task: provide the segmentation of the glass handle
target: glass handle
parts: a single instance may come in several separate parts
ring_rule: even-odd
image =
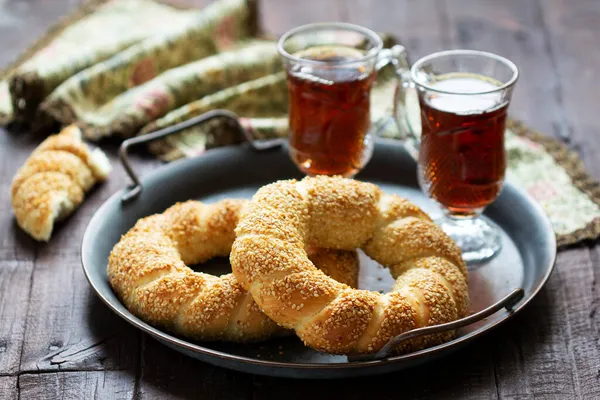
[[[375,61],[374,67],[377,74],[377,79],[380,79],[383,75],[385,80],[391,80],[398,81],[393,78],[401,78],[401,71],[408,70],[409,66],[406,49],[403,45],[397,44],[389,48],[384,48],[380,50]],[[396,124],[393,113],[392,115],[386,115],[375,121],[372,130],[372,134],[377,138],[390,125]],[[396,101],[393,97],[392,101]]]
[[[398,81],[394,97],[394,103],[393,116],[397,125],[406,149],[415,160],[418,158],[418,150],[420,142],[419,136],[410,121],[407,104],[408,96],[415,91],[415,86],[410,76],[410,66],[408,53],[405,47],[401,45],[396,45],[388,49],[384,49],[379,53],[376,65],[378,71],[390,64],[393,64]]]
[[[376,70],[378,71],[391,63],[395,68],[397,72],[402,69],[409,69],[408,54],[405,47],[399,44],[398,44],[388,48],[382,49],[377,56],[377,60],[375,66]]]
[[[380,52],[375,66],[378,71],[387,65],[392,64],[398,78],[398,83],[394,97],[394,108],[393,115],[405,147],[408,152],[415,160],[418,158],[419,138],[412,126],[408,117],[407,98],[408,93],[414,92],[415,85],[410,77],[410,63],[408,59],[408,52],[404,46],[400,45],[396,45],[388,49],[384,49]]]

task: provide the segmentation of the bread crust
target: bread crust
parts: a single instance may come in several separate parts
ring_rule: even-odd
[[[397,195],[384,195],[376,185],[337,177],[308,177],[299,182],[294,180],[276,182],[260,189],[238,225],[230,258],[234,275],[245,289],[249,291],[266,314],[283,326],[294,330],[307,345],[319,351],[338,354],[371,353],[380,350],[392,337],[412,329],[449,322],[467,315],[469,306],[467,269],[458,246],[415,205]],[[318,271],[303,252],[306,244],[345,250],[361,248],[374,260],[388,267],[396,281],[393,291],[385,294],[354,289],[333,280]],[[449,340],[452,332],[416,339],[404,344],[397,351],[411,351]],[[272,229],[272,222],[282,227],[276,233]]]
[[[223,200],[213,204],[204,204],[198,201],[189,201],[172,206],[163,213],[140,219],[132,229],[126,233],[114,247],[110,255],[107,271],[110,284],[125,306],[134,314],[150,324],[164,328],[177,334],[197,340],[218,340],[242,342],[259,341],[288,332],[262,312],[254,300],[231,273],[219,277],[205,273],[194,271],[186,265],[198,264],[219,256],[228,256],[235,237],[234,230],[245,207],[250,203],[246,200]],[[355,251],[340,251],[309,249],[311,259],[332,277],[356,288],[358,277],[358,258]]]
[[[69,216],[84,201],[84,196],[96,183],[105,180],[110,170],[110,165],[105,155],[98,149],[92,150],[82,141],[80,129],[75,126],[69,126],[58,134],[48,137],[37,147],[16,174],[11,185],[11,201],[18,225],[26,232],[38,241],[49,241],[55,222]]]

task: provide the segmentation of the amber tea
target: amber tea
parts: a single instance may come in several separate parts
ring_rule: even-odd
[[[487,77],[473,74],[454,74],[439,75],[429,86],[432,90],[420,98],[422,129],[420,160],[421,178],[431,196],[455,215],[470,215],[490,204],[498,195],[502,186],[506,164],[504,145],[504,133],[508,102],[497,92],[472,96],[468,94],[492,91],[502,84]],[[458,94],[446,94],[453,91]]]
[[[293,55],[306,60],[329,62],[334,64],[313,66],[309,64],[295,64],[288,71],[290,139],[290,154],[302,171],[309,175],[336,175],[351,176],[357,173],[363,166],[369,145],[367,138],[370,127],[370,92],[374,79],[375,71],[369,71],[360,63],[353,64],[351,60],[357,60],[365,55],[360,50],[339,46],[321,46],[307,49]]]

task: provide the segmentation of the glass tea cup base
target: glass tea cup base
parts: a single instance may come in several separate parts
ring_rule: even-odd
[[[484,262],[489,260],[499,253],[502,247],[502,240],[499,227],[491,221],[481,216],[468,218],[460,217],[459,218],[446,215],[435,221],[457,244],[462,249],[462,256],[470,269]]]
[[[301,172],[309,176],[327,175],[328,176],[341,176],[345,178],[352,178],[359,173],[370,160],[374,152],[374,141],[371,129],[364,137],[362,149],[355,158],[342,156],[342,159],[346,162],[341,162],[337,160],[335,155],[329,154],[325,152],[303,152],[295,148],[292,143],[288,143],[288,152],[291,159]]]

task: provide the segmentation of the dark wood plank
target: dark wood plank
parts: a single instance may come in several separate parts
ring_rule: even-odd
[[[559,89],[559,79],[553,66],[553,61],[548,53],[548,39],[543,28],[539,10],[536,3],[532,1],[509,0],[500,2],[492,0],[447,0],[451,31],[452,47],[490,51],[508,58],[516,64],[520,71],[520,78],[517,83],[510,109],[511,114],[546,134],[556,137],[567,137],[569,132],[562,105]]]
[[[18,133],[9,133],[0,127],[0,147],[3,151],[0,160],[0,262],[5,261],[25,261],[32,262],[35,257],[35,241],[21,231],[14,220],[10,198],[10,190],[12,178],[18,169],[29,155],[30,151],[38,142],[40,138],[35,138],[30,135],[22,135]]]
[[[12,400],[18,397],[17,383],[17,376],[0,376],[0,400]]]
[[[30,291],[30,278],[33,268],[33,262],[25,261],[2,261],[0,267],[0,374],[10,374],[18,372],[23,344],[23,337],[25,329],[25,317],[27,312],[28,302]]]
[[[574,384],[578,395],[582,398],[600,398],[600,363],[599,326],[595,317],[593,309],[600,301],[600,294],[596,289],[596,278],[599,273],[598,262],[598,248],[591,252],[586,248],[565,251],[559,254],[556,273],[561,280],[562,292],[557,298],[563,300],[566,323],[561,329],[565,338],[572,367]]]
[[[573,363],[565,326],[568,322],[564,291],[565,283],[556,272],[546,286],[523,312],[493,336],[493,356],[498,382],[498,390],[501,398],[525,398],[574,399],[578,396],[572,369]],[[556,269],[568,268],[568,257],[558,261]]]
[[[600,6],[595,0],[585,0],[577,2],[576,6],[571,2],[559,0],[542,1],[538,0],[540,5],[542,18],[549,37],[549,49],[561,81],[560,92],[563,107],[572,135],[574,139],[572,145],[582,156],[590,172],[596,179],[600,179],[600,161],[597,156],[600,149],[600,124],[598,120],[597,106],[600,102],[600,93],[597,82],[597,67],[600,63],[600,50],[597,45],[597,39],[600,34]]]
[[[599,387],[598,342],[598,326],[594,311],[599,301],[596,289],[596,280],[598,273],[598,250],[591,253],[597,255],[591,258],[587,247],[560,252],[555,272],[546,286],[532,303],[513,321],[494,335],[494,360],[501,398],[548,398],[559,399],[582,398],[595,398]]]
[[[134,385],[135,375],[130,371],[120,370],[107,372],[97,371],[73,372],[58,372],[35,374],[24,374],[19,376],[18,381],[20,398],[30,400],[70,399],[74,400],[79,399],[85,400],[92,399],[121,399],[126,400],[134,398]]]
[[[449,47],[448,25],[446,5],[443,1],[432,0],[410,1],[380,0],[376,3],[366,0],[345,0],[347,11],[348,21],[354,23],[368,27],[378,32],[392,33],[397,36],[408,49],[410,58],[412,62],[427,54],[445,49]]]
[[[278,36],[284,33],[291,28],[308,23],[334,21],[344,21],[346,18],[345,9],[342,1],[305,0],[300,2],[293,0],[260,0],[259,4],[260,16],[260,26],[264,28],[265,33]]]
[[[34,241],[29,238],[16,226],[13,217],[10,199],[10,185],[12,176],[23,161],[27,154],[23,149],[29,148],[30,144],[26,138],[12,137],[0,129],[0,146],[3,150],[0,160],[0,307],[0,374],[14,373],[18,371],[22,348],[23,336],[25,329],[25,319],[29,303],[30,285],[35,259],[35,248]]]
[[[330,381],[326,380],[298,380],[255,377],[255,399],[285,398],[290,399],[328,399],[333,397],[351,400],[368,398],[381,399],[394,399],[398,398],[419,399],[497,399],[491,353],[485,342],[479,341],[457,353],[423,366],[386,375],[370,377]]]
[[[0,129],[0,146],[3,150],[0,162],[0,316],[0,374],[10,374],[18,372],[22,349],[33,269],[36,255],[35,248],[35,242],[20,230],[14,220],[10,199],[10,188],[12,177],[29,154],[29,150],[38,140],[25,135],[7,133],[4,129]],[[13,43],[21,41],[33,41],[35,37],[30,33],[25,32],[21,35],[17,35],[18,30],[0,34],[4,38],[10,39],[14,37]],[[2,10],[0,14],[0,31],[11,25],[13,14]],[[4,59],[4,54],[12,54],[7,50],[0,58],[0,66],[9,61]],[[8,6],[5,2],[0,8]]]
[[[56,272],[59,262],[50,262],[48,267],[37,266],[32,289],[30,311],[28,315],[20,371],[57,370],[98,370],[128,368],[135,368],[138,358],[138,333],[104,306],[88,287],[78,262],[63,255],[64,261],[60,265],[65,271]]]
[[[176,398],[187,399],[197,398],[205,400],[212,399],[252,399],[253,376],[212,366],[185,356],[144,335],[142,342],[143,346],[141,375],[138,384],[138,391],[136,395],[141,399],[155,399]]]

